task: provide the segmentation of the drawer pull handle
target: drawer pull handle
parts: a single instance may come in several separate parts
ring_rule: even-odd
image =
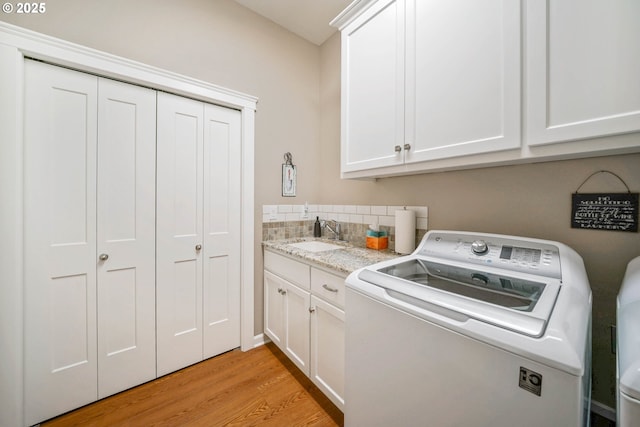
[[[338,289],[330,287],[329,285],[325,284],[323,284],[322,287],[326,290],[330,292],[338,293]]]

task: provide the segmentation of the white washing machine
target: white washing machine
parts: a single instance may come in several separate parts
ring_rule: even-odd
[[[377,264],[355,271],[347,278],[346,309],[345,423],[347,427],[373,426],[496,427],[568,427],[588,425],[590,404],[591,292],[582,259],[576,252],[561,243],[503,235],[447,231],[429,231],[413,254]]]
[[[617,400],[617,427],[640,427],[640,257],[636,257],[628,264],[621,288],[617,298]]]

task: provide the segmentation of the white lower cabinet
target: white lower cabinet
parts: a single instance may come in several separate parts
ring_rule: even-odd
[[[265,330],[267,334],[273,341],[305,374],[309,376],[309,359],[310,353],[309,344],[310,340],[309,323],[310,292],[299,287],[265,270]]]
[[[344,406],[345,329],[344,331],[345,312],[339,308],[320,299],[315,296],[311,296],[311,306],[312,310],[311,321],[311,355],[310,376],[312,380],[341,410]]]
[[[268,250],[264,254],[264,311],[265,333],[327,396],[339,409],[344,410],[344,278]]]

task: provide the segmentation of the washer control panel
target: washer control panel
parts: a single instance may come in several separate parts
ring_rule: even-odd
[[[485,265],[561,279],[560,258],[559,250],[557,246],[532,239],[528,240],[511,238],[505,236],[449,232],[429,232],[423,239],[416,252],[421,255]]]

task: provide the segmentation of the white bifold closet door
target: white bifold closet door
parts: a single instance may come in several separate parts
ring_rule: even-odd
[[[99,79],[98,128],[98,180],[97,184],[98,288],[98,398],[102,398],[156,378],[155,359],[156,348],[155,325],[155,184],[156,91],[105,79]]]
[[[155,92],[38,62],[27,60],[25,64],[24,188],[25,282],[25,423],[31,425],[155,377],[155,234]]]
[[[236,347],[240,345],[240,227],[241,128],[240,112],[165,93],[158,93],[157,185],[157,375],[163,375]]]

